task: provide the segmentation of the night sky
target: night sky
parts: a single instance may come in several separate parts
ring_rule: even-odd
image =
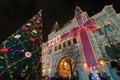
[[[4,41],[8,37],[15,32],[32,17],[41,9],[43,10],[43,27],[44,41],[48,40],[47,39],[47,35],[50,33],[55,22],[56,21],[58,21],[61,29],[63,27],[61,26],[67,22],[67,21],[71,20],[74,16],[74,10],[76,6],[80,6],[83,11],[87,11],[88,15],[91,16],[101,11],[105,5],[112,4],[113,4],[113,6],[117,12],[120,12],[120,0],[0,0],[0,43]]]

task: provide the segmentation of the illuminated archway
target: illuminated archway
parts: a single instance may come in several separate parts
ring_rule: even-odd
[[[65,57],[61,59],[58,65],[58,73],[59,75],[64,77],[68,77],[70,74],[71,69],[73,70],[74,68],[74,60],[70,57]],[[70,67],[71,67],[71,68],[70,68]]]

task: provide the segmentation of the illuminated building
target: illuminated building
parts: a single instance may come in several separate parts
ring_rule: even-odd
[[[88,16],[87,12],[82,11],[79,7],[76,7],[75,11],[75,15],[73,19],[68,22],[62,29],[59,29],[59,24],[56,22],[53,29],[49,35],[48,36],[48,41],[42,45],[42,50],[43,70],[43,75],[47,75],[46,74],[50,77],[53,77],[57,75],[62,75],[60,76],[66,77],[70,76],[70,67],[67,61],[68,60],[70,60],[72,64],[72,67],[75,66],[74,73],[73,73],[77,78],[79,80],[89,80],[89,75],[91,71],[91,69],[95,67],[99,72],[100,74],[102,71],[106,71],[109,76],[110,76],[111,80],[113,80],[110,69],[110,60],[117,58],[115,57],[111,57],[105,48],[110,46],[113,44],[118,44],[120,43],[120,25],[119,20],[120,22],[120,18],[119,14],[116,13],[111,4],[107,6],[105,6],[102,11],[91,17]],[[119,55],[120,57],[119,53],[117,59],[119,59]],[[109,39],[111,39],[112,40],[110,43]],[[69,54],[75,54],[70,56]],[[113,38],[115,41],[115,43],[112,39]],[[118,49],[118,53],[120,52]]]

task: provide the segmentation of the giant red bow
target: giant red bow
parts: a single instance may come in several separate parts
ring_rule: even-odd
[[[73,28],[71,32],[72,32],[72,35],[74,38],[77,37],[78,33],[79,33],[81,41],[81,43],[83,51],[86,61],[87,65],[89,68],[92,67],[98,67],[98,65],[95,54],[94,50],[90,41],[89,38],[87,31],[88,30],[94,31],[97,27],[95,26],[95,22],[94,18],[92,18],[88,19],[85,23],[83,20],[81,16],[77,16],[76,19],[78,26],[78,27]]]

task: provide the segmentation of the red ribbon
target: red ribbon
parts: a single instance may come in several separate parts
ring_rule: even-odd
[[[94,50],[90,41],[89,38],[87,31],[88,30],[94,31],[97,27],[95,26],[95,22],[94,18],[91,18],[89,19],[84,23],[81,16],[77,16],[76,19],[77,22],[79,27],[76,27],[72,29],[73,31],[71,32],[73,32],[72,36],[74,37],[72,38],[77,37],[78,33],[79,33],[81,41],[81,44],[79,45],[82,45],[83,52],[86,60],[87,65],[89,68],[92,67],[98,67],[98,63],[96,58]]]

